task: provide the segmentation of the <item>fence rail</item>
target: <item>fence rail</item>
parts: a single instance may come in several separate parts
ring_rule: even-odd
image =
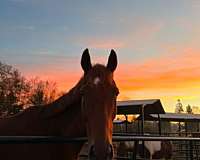
[[[173,145],[178,147],[174,150],[175,154],[173,159],[176,160],[199,160],[200,158],[200,154],[199,156],[200,150],[200,138],[196,137],[174,137],[160,136],[162,137],[154,136],[138,136],[131,134],[114,134],[113,137],[113,142],[130,141],[173,141]],[[85,142],[87,141],[87,137],[77,137],[47,136],[0,136],[0,144],[52,144],[57,143],[55,144],[72,143],[76,143]],[[116,157],[114,159],[125,159],[129,160],[134,158],[132,157]],[[79,160],[86,160],[83,158],[88,156],[87,155],[80,155],[82,159]],[[137,157],[136,159],[142,159]]]
[[[87,141],[87,137],[73,137],[55,136],[0,136],[0,144],[15,144],[36,143],[72,143],[85,142]],[[119,134],[113,136],[113,140],[114,142],[125,141],[139,141],[137,140],[146,141],[186,141],[200,141],[200,138],[196,137],[178,137],[156,136],[141,136],[125,135],[123,134],[119,135]]]

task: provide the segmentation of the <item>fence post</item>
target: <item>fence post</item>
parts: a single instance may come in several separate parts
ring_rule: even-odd
[[[142,107],[141,116],[142,114],[142,136],[144,136],[144,122],[145,116],[144,118],[145,114],[145,104],[143,104]],[[144,148],[145,150],[144,146],[145,148],[144,141],[143,139],[142,142],[142,154],[144,158],[144,160],[146,159],[145,156],[145,151]]]
[[[134,141],[134,145],[135,147],[133,153],[133,160],[136,160],[138,148],[139,141]]]
[[[190,141],[183,141],[185,142],[184,145],[185,143],[183,150],[185,147],[186,151],[186,160],[190,160]],[[188,151],[189,151],[189,152],[188,153]]]
[[[189,150],[190,160],[193,160],[193,141],[189,141]]]
[[[160,114],[158,114],[158,123],[159,131],[159,135],[163,134],[161,132],[161,123]]]

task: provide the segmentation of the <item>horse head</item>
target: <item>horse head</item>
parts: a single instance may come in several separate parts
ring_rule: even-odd
[[[86,125],[89,147],[89,159],[91,160],[95,159],[96,160],[111,160],[113,156],[112,138],[113,124],[113,120],[116,114],[116,99],[119,92],[114,80],[113,79],[113,73],[117,66],[117,57],[115,51],[111,49],[110,57],[109,55],[107,66],[102,65],[98,64],[92,66],[88,49],[86,49],[83,53],[81,61],[81,65],[84,71],[84,75],[83,78],[84,84],[81,89],[82,100],[81,105],[81,109],[84,121]]]

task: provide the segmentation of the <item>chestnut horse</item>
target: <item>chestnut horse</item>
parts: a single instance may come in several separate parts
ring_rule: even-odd
[[[20,113],[14,116],[6,118],[0,120],[0,136],[63,136],[74,137],[87,136],[89,145],[89,159],[104,160],[111,160],[113,156],[112,139],[113,120],[116,114],[116,98],[119,92],[113,78],[113,73],[117,66],[117,58],[116,53],[112,49],[106,66],[98,64],[92,66],[88,49],[86,49],[83,53],[81,61],[81,65],[85,73],[76,86],[67,93],[52,103],[44,106],[39,106],[31,107]],[[5,160],[11,160],[15,159],[24,160],[74,160],[78,158],[78,154],[83,144],[84,143],[67,144],[0,144],[0,159]]]

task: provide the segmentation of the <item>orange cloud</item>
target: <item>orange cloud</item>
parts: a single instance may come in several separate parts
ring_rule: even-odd
[[[133,99],[156,98],[160,98],[164,103],[165,108],[169,111],[174,111],[172,106],[176,106],[175,105],[177,98],[185,99],[186,103],[191,104],[200,103],[197,97],[199,96],[200,92],[200,62],[199,64],[200,57],[199,50],[188,49],[183,51],[179,54],[169,55],[165,55],[162,57],[147,60],[141,63],[133,64],[124,64],[120,65],[115,76],[118,85],[120,89],[120,94],[119,99],[123,100],[126,99]]]
[[[123,90],[133,90],[150,89],[148,88],[155,89],[171,89],[175,87],[182,87],[184,88],[189,86],[190,85],[195,84],[199,82],[200,84],[200,62],[199,64],[200,54],[197,53],[199,52],[187,52],[181,55],[171,56],[166,56],[155,59],[148,60],[140,64],[124,64],[120,66],[119,67],[116,77],[119,82],[120,85]]]

